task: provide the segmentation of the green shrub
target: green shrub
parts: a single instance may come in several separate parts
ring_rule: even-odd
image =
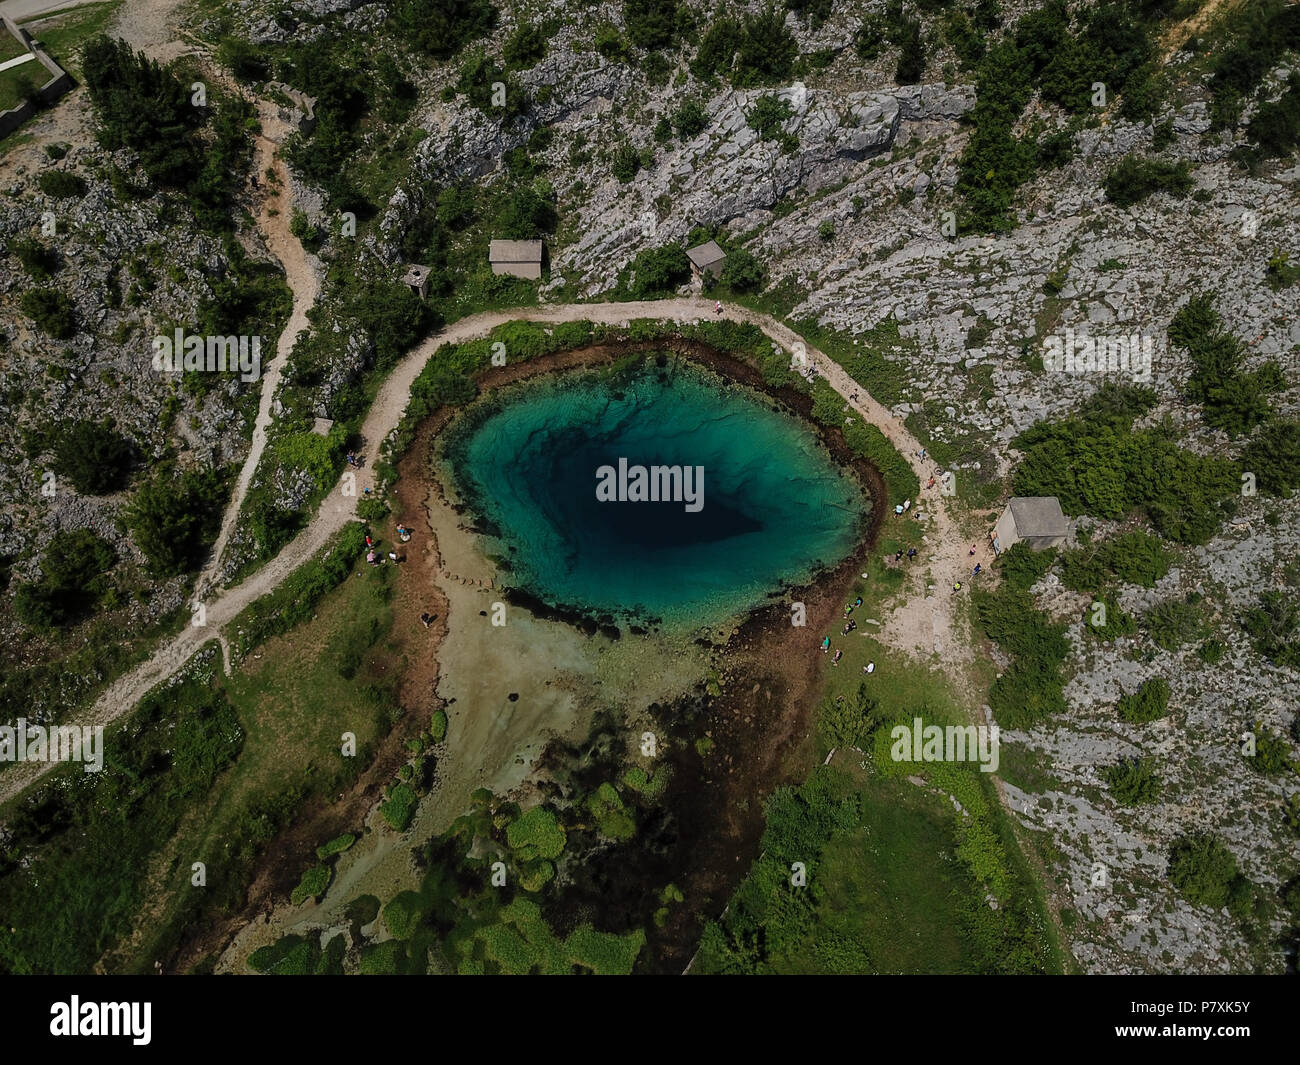
[[[66,295],[58,290],[47,288],[33,288],[22,294],[20,302],[21,310],[44,332],[55,339],[69,339],[78,331],[73,301]]]
[[[361,975],[403,975],[411,971],[411,961],[407,955],[405,942],[391,938],[382,942],[367,944],[362,947],[359,958],[358,971]]]
[[[1110,641],[1122,636],[1134,635],[1137,631],[1137,622],[1132,616],[1123,610],[1112,596],[1107,596],[1090,605],[1085,612],[1087,631],[1100,640]],[[1099,603],[1105,609],[1104,624],[1094,624],[1095,612]]]
[[[593,42],[596,52],[603,57],[615,62],[626,60],[629,50],[629,45],[618,30],[612,25],[606,23],[597,28]]]
[[[850,748],[865,749],[872,733],[882,722],[876,700],[868,696],[866,683],[860,683],[856,694],[851,700],[841,696],[837,699],[826,698],[819,709],[818,720],[818,729],[826,745],[833,748]]]
[[[542,890],[555,876],[555,867],[551,862],[540,859],[523,864],[519,870],[519,885],[524,891],[535,893]],[[611,832],[603,831],[602,834],[615,838],[624,839],[630,838],[634,831],[634,825],[626,835],[613,836]]]
[[[407,783],[399,783],[391,789],[387,798],[380,806],[381,814],[389,826],[396,832],[404,832],[411,822],[418,804],[415,792]]]
[[[1125,806],[1132,806],[1158,801],[1161,791],[1161,782],[1155,771],[1154,760],[1146,757],[1137,757],[1123,760],[1102,770],[1102,775],[1116,801]]]
[[[396,36],[416,49],[437,59],[448,59],[454,56],[469,42],[486,36],[497,26],[499,11],[489,0],[397,0],[389,8],[388,21]]]
[[[727,254],[719,280],[734,292],[739,293],[753,292],[761,289],[764,285],[766,273],[762,263],[747,249],[738,246],[727,249]]]
[[[1222,659],[1226,651],[1225,645],[1216,638],[1210,638],[1200,645],[1196,653],[1199,659],[1208,665],[1218,664]]]
[[[1127,722],[1137,724],[1148,723],[1166,715],[1171,692],[1169,683],[1163,678],[1151,678],[1140,685],[1136,692],[1122,695],[1117,704],[1117,711],[1120,718]]]
[[[247,961],[249,967],[260,973],[268,975],[308,975],[314,972],[321,952],[314,936],[286,935],[272,944],[259,948],[251,953]]]
[[[47,280],[60,267],[60,260],[57,253],[34,238],[17,238],[9,242],[8,252],[18,258],[33,280],[40,282]]]
[[[545,57],[547,49],[547,37],[541,26],[530,23],[520,22],[504,42],[502,55],[508,69],[527,69],[535,65]]]
[[[54,429],[48,443],[54,455],[54,468],[60,475],[68,478],[79,493],[89,495],[106,495],[121,489],[126,483],[130,468],[136,459],[136,450],[132,442],[117,431],[110,420],[99,422],[82,420],[64,424]]]
[[[853,451],[869,461],[882,474],[888,493],[887,504],[910,498],[917,501],[921,492],[919,479],[912,467],[877,426],[865,421],[855,414],[850,422],[843,426],[845,440]],[[818,384],[823,383],[819,377]]]
[[[1015,588],[1027,591],[1044,576],[1051,567],[1056,558],[1055,548],[1044,551],[1035,551],[1024,542],[1020,542],[999,556],[998,567],[1005,582]]]
[[[1064,555],[1062,561],[1061,579],[1066,586],[1077,591],[1100,592],[1114,577],[1125,583],[1150,588],[1168,573],[1172,559],[1159,538],[1136,529],[1110,540],[1079,548]]]
[[[136,544],[146,554],[151,572],[160,577],[171,577],[197,568],[218,534],[228,481],[221,471],[189,470],[178,478],[165,468],[156,473],[141,486],[125,510],[123,516]]]
[[[554,812],[547,807],[539,805],[531,808],[507,827],[507,842],[519,861],[528,861],[537,858],[552,860],[559,857],[564,848],[567,837]]]
[[[85,195],[87,189],[87,185],[84,179],[77,175],[67,171],[55,170],[48,170],[41,173],[36,180],[40,189],[49,196],[56,198],[79,198]]]
[[[290,901],[292,905],[298,905],[310,899],[318,899],[326,891],[332,878],[332,870],[328,865],[319,864],[310,868],[303,873],[299,883],[291,892]]]
[[[614,150],[611,166],[611,173],[620,183],[625,184],[633,180],[640,167],[640,156],[636,149],[628,141],[624,140],[618,143]]]
[[[671,293],[690,279],[690,264],[683,248],[678,245],[669,245],[658,248],[645,249],[638,253],[628,268],[628,291],[636,298],[644,298]]]
[[[1242,617],[1242,625],[1249,636],[1256,651],[1279,666],[1300,666],[1300,639],[1296,638],[1300,623],[1300,607],[1288,593],[1274,589],[1261,593],[1259,605],[1245,612]]]
[[[1119,519],[1130,509],[1143,508],[1159,534],[1183,543],[1203,543],[1211,537],[1221,521],[1227,501],[1237,498],[1238,480],[1233,462],[1199,455],[1176,447],[1170,431],[1162,427],[1133,432],[1131,422],[1154,398],[1147,388],[1104,387],[1075,415],[1054,423],[1038,423],[1012,441],[1024,456],[1013,476],[1014,495],[1057,495],[1066,514],[1086,513],[1098,518]]]
[[[677,0],[624,0],[623,10],[628,36],[632,44],[640,48],[651,49],[665,48],[672,44],[677,34],[679,14]]]
[[[1000,724],[1006,728],[1026,728],[1043,719],[1063,712],[1066,708],[1061,670],[1069,649],[1064,625],[1053,624],[1047,616],[1035,608],[1028,591],[1006,582],[995,592],[975,591],[973,597],[976,615],[986,635],[1012,657],[1012,664],[990,687],[989,704]]]
[[[893,40],[900,45],[901,50],[894,77],[896,84],[903,85],[917,84],[924,76],[927,58],[924,39],[920,21],[914,18],[904,18]]]
[[[445,710],[437,709],[432,716],[430,730],[430,738],[433,743],[441,743],[446,737],[448,729],[448,717]]]
[[[1265,775],[1273,776],[1288,771],[1297,769],[1297,763],[1285,738],[1256,722],[1253,729],[1255,740],[1255,754],[1247,759],[1253,769]]]
[[[1286,383],[1278,365],[1270,362],[1254,372],[1243,372],[1244,345],[1223,328],[1221,318],[1213,307],[1213,294],[1206,292],[1191,298],[1171,321],[1168,332],[1171,341],[1188,350],[1194,367],[1187,386],[1189,397],[1203,405],[1205,422],[1212,428],[1221,429],[1233,437],[1251,431],[1270,417],[1273,411],[1266,395],[1285,389]]]
[[[1244,449],[1241,465],[1243,470],[1254,473],[1260,490],[1275,495],[1284,495],[1300,487],[1300,419],[1288,419],[1274,418],[1264,425],[1256,437]]]
[[[627,808],[615,787],[607,781],[602,783],[595,792],[587,797],[586,804],[588,811],[594,819],[599,833],[609,839],[624,841],[632,839],[636,832],[636,820]]]
[[[1204,624],[1201,611],[1188,602],[1174,600],[1159,605],[1151,609],[1143,618],[1143,624],[1154,643],[1166,651],[1175,651],[1187,643],[1204,635]]]
[[[788,102],[773,94],[764,94],[756,99],[746,117],[747,123],[758,135],[761,141],[777,141],[785,152],[792,152],[798,148],[798,139],[792,134],[784,132],[782,125],[795,113]]]
[[[1218,909],[1227,906],[1245,878],[1239,872],[1235,857],[1217,837],[1208,831],[1182,835],[1171,844],[1168,860],[1168,876],[1179,894],[1190,903]]]
[[[1288,255],[1276,248],[1268,262],[1265,278],[1266,282],[1274,292],[1292,286],[1300,276],[1300,267],[1290,264]]]
[[[388,503],[384,500],[372,497],[365,497],[357,503],[356,512],[359,518],[368,523],[377,523],[389,514],[390,510]]]
[[[109,590],[108,572],[116,562],[117,556],[111,545],[88,529],[57,532],[49,541],[41,558],[42,576],[38,581],[22,585],[15,594],[14,607],[18,620],[32,628],[46,629],[78,620],[92,609]]]
[[[699,99],[692,97],[682,102],[672,114],[672,126],[683,140],[690,140],[699,135],[706,127],[708,123],[708,117],[707,112],[703,104]]]
[[[357,838],[353,833],[346,833],[333,839],[317,848],[316,853],[319,860],[323,862],[335,855],[347,851],[355,842]]]
[[[394,940],[407,940],[411,938],[427,911],[427,907],[421,895],[414,891],[407,890],[399,893],[382,909],[385,925]]]
[[[1130,207],[1157,192],[1165,192],[1177,198],[1184,198],[1191,190],[1193,182],[1186,162],[1171,163],[1163,160],[1128,156],[1109,171],[1103,182],[1103,187],[1109,200],[1122,208]]]

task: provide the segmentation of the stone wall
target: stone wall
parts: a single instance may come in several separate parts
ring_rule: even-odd
[[[51,105],[74,87],[74,80],[42,47],[33,44],[30,34],[15,23],[7,16],[2,16],[5,29],[33,54],[37,62],[50,74],[50,78],[37,91],[38,103],[26,99],[13,108],[0,113],[0,138],[8,135],[36,114],[40,107]]]

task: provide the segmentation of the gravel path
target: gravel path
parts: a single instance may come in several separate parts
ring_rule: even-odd
[[[250,447],[242,467],[207,564],[195,584],[195,602],[201,601],[218,582],[221,560],[266,445],[273,403],[289,353],[308,325],[307,313],[319,297],[320,277],[301,244],[289,230],[292,211],[289,174],[283,161],[276,156],[276,148],[291,132],[274,105],[263,101],[259,109],[262,132],[257,138],[253,169],[265,191],[258,210],[257,223],[267,247],[283,266],[293,296],[291,314],[279,338],[272,358],[263,368],[262,389]],[[269,167],[277,173],[279,180],[274,186],[264,178]]]
[[[106,725],[132,710],[150,690],[176,673],[206,641],[219,638],[222,629],[256,599],[273,591],[288,575],[319,552],[348,522],[356,520],[355,505],[374,484],[371,462],[355,473],[356,494],[344,496],[341,483],[327,495],[305,529],[269,562],[238,585],[217,593],[206,601],[206,625],[187,627],[141,664],[110,685],[78,725]],[[395,430],[408,402],[412,384],[434,351],[443,343],[466,341],[484,336],[495,327],[513,320],[556,323],[584,320],[622,326],[637,318],[668,320],[684,323],[721,318],[752,323],[789,351],[800,338],[792,330],[769,316],[725,303],[721,317],[715,314],[712,300],[679,298],[666,300],[619,303],[568,304],[487,312],[462,319],[422,342],[404,357],[383,383],[360,431],[372,460],[383,440]],[[807,346],[808,358],[847,401],[880,429],[920,473],[930,474],[919,455],[920,445],[899,420],[860,388],[841,368],[820,351]],[[938,649],[945,661],[962,646],[953,637],[952,595],[940,594],[927,599],[915,599],[901,607],[928,621],[936,646],[921,649],[928,652]],[[930,563],[942,572],[935,575],[949,582],[968,571],[964,543],[942,505],[934,509],[933,531],[938,549]],[[0,803],[36,782],[53,764],[20,762],[0,776]],[[279,253],[280,235],[268,233],[268,244]],[[236,514],[227,514],[222,526],[233,525]],[[905,629],[904,618],[896,615],[898,627]],[[302,294],[295,287],[295,309]]]

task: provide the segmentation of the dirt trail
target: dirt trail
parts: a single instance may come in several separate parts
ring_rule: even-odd
[[[240,584],[220,592],[206,602],[206,625],[187,627],[142,664],[116,680],[77,724],[105,726],[130,711],[151,689],[177,672],[206,641],[214,639],[252,601],[274,590],[291,573],[322,549],[355,515],[356,504],[374,484],[373,461],[355,473],[355,494],[343,495],[346,474],[324,499],[304,530],[275,557]],[[524,320],[547,324],[586,320],[609,325],[625,325],[637,318],[668,320],[684,323],[721,318],[752,323],[789,351],[801,339],[791,329],[767,315],[724,303],[722,316],[715,315],[712,300],[679,298],[667,300],[618,303],[568,304],[485,312],[462,319],[430,337],[408,353],[383,382],[360,432],[372,460],[405,411],[413,382],[439,345],[478,339],[505,322]],[[805,344],[809,359],[847,401],[880,428],[918,473],[930,476],[918,443],[903,425],[824,354]],[[931,561],[938,579],[950,583],[966,572],[964,541],[954,539],[959,532],[941,504],[934,509],[934,538],[939,550]],[[955,613],[951,594],[905,604],[900,610],[928,613],[943,660],[971,654],[953,636]],[[0,803],[6,802],[50,771],[51,763],[22,762],[0,775]]]
[[[291,314],[277,342],[272,359],[263,368],[262,389],[250,447],[207,562],[195,585],[194,602],[200,602],[219,581],[221,560],[266,445],[274,400],[290,351],[308,325],[307,313],[319,298],[320,280],[308,254],[289,229],[292,212],[288,170],[275,151],[291,131],[274,105],[264,102],[259,107],[262,132],[256,139],[254,170],[264,189],[256,221],[268,249],[282,265],[293,296]],[[265,179],[269,168],[279,179],[273,184]]]
[[[115,21],[108,29],[108,33],[125,41],[137,50],[143,51],[151,58],[164,63],[195,50],[184,41],[172,20],[184,0],[127,0],[117,14]]]

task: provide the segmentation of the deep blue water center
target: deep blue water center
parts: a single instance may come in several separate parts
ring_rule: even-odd
[[[486,401],[489,413],[471,414],[451,430],[445,452],[455,483],[472,510],[491,524],[500,541],[487,549],[509,559],[514,571],[506,580],[549,603],[591,612],[699,624],[753,607],[784,583],[804,582],[819,566],[838,563],[852,548],[868,503],[856,481],[843,472],[805,424],[772,408],[760,395],[680,360],[660,368],[651,361],[619,376],[578,371],[514,385]],[[621,457],[629,465],[703,467],[702,508],[692,513],[683,501],[602,501],[597,498],[598,469],[618,466]]]

